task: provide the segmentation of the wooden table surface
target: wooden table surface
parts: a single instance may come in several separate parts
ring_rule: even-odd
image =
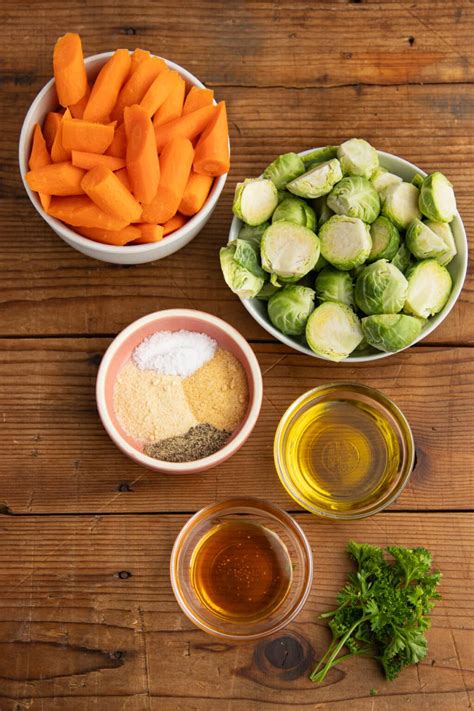
[[[473,229],[474,5],[470,0],[270,2],[208,2],[5,0],[0,11],[2,22],[0,169],[1,190],[0,371],[1,426],[0,497],[0,711],[257,711],[323,709],[362,711],[456,711],[471,708],[474,671],[472,619],[474,368],[474,280],[470,273],[458,303],[448,319],[420,345],[371,365],[330,364],[298,354],[273,341],[250,317],[221,279],[217,250],[227,239],[235,181],[257,174],[277,154],[363,135],[384,151],[396,153],[428,170],[441,169],[453,181],[468,235]],[[232,170],[215,213],[205,229],[185,250],[155,264],[127,268],[92,261],[62,243],[38,216],[24,192],[17,168],[17,142],[22,119],[34,96],[50,76],[52,47],[57,36],[67,31],[81,32],[86,55],[119,47],[144,47],[178,62],[194,72],[228,104],[232,147]],[[154,310],[182,306],[204,309],[234,324],[251,342],[262,367],[265,395],[260,419],[248,443],[230,461],[204,475],[171,478],[149,473],[120,454],[102,430],[95,407],[94,384],[100,357],[115,334],[134,319]],[[198,630],[180,612],[169,585],[168,560],[175,536],[190,514],[209,502],[247,493],[264,497],[294,513],[311,540],[315,562],[314,588],[302,614],[284,633],[260,644],[222,644]],[[400,405],[414,427],[418,464],[407,489],[387,512],[356,524],[331,525],[298,510],[277,481],[271,454],[274,429],[285,407],[306,388],[335,380],[354,380],[381,388]],[[404,671],[396,682],[385,682],[375,662],[357,658],[331,672],[321,687],[306,679],[313,659],[321,653],[330,636],[317,615],[331,606],[349,568],[344,546],[350,538],[382,544],[427,545],[443,573],[442,598],[434,612],[427,659]]]

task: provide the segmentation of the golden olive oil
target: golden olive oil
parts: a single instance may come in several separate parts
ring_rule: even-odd
[[[202,605],[220,618],[231,622],[256,621],[264,618],[276,610],[286,598],[291,584],[292,574],[292,566],[286,546],[274,532],[258,524],[242,520],[235,520],[218,524],[206,533],[196,546],[191,559],[191,583]]]

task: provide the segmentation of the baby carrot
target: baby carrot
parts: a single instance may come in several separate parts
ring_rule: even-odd
[[[213,90],[192,86],[186,97],[183,108],[183,115],[189,113],[205,106],[213,104],[214,94]]]
[[[128,75],[131,63],[129,52],[125,49],[118,49],[102,68],[97,77],[92,88],[88,103],[84,111],[83,118],[88,121],[97,122],[104,121],[111,113],[116,103],[120,90]]]
[[[160,156],[161,177],[157,192],[151,203],[143,205],[142,221],[150,223],[157,223],[162,224],[175,215],[181,202],[191,169],[194,152],[191,142],[182,136],[177,136],[166,144]]]
[[[30,170],[41,168],[51,163],[50,157],[40,125],[36,123],[34,130],[32,144],[29,160],[29,166]],[[42,207],[47,210],[51,200],[51,196],[43,192],[39,192],[39,196]]]
[[[105,154],[112,156],[123,158],[125,158],[126,154],[126,135],[125,126],[123,123],[115,129],[113,140],[107,149]]]
[[[141,232],[138,226],[129,225],[120,230],[111,230],[94,227],[77,227],[76,232],[95,241],[116,246],[122,246],[141,238]]]
[[[84,175],[81,184],[83,190],[100,209],[114,217],[123,220],[126,224],[139,221],[141,216],[142,210],[140,205],[122,183],[110,169],[103,166],[97,166]]]
[[[148,203],[152,201],[157,191],[160,178],[160,169],[153,125],[145,109],[139,105],[124,108],[124,121],[127,138],[126,165],[133,193],[137,200],[144,203]]]
[[[178,73],[172,70],[167,69],[158,75],[151,85],[139,104],[146,110],[149,117],[153,116],[166,100],[175,88],[179,85],[182,80]]]
[[[223,101],[218,104],[215,116],[213,120],[207,127],[202,134],[196,146],[193,167],[196,172],[208,176],[219,176],[229,172],[230,165],[227,116],[226,111],[225,102]]]
[[[79,35],[75,33],[68,33],[58,39],[55,45],[53,53],[53,67],[56,87],[59,103],[65,107],[78,102],[84,97],[87,89],[87,78],[83,55],[81,39]]]
[[[177,230],[183,226],[187,222],[187,218],[178,212],[178,213],[168,220],[163,226],[163,237]]]
[[[113,171],[117,171],[125,167],[125,159],[112,156],[103,155],[96,153],[72,150],[72,164],[77,167],[87,170],[91,169],[97,165],[103,165],[109,168]]]
[[[87,84],[86,92],[83,97],[79,101],[74,104],[69,104],[69,109],[73,118],[79,119],[83,118],[84,111],[89,99],[91,90],[89,84]]]
[[[155,127],[156,127],[166,124],[175,119],[179,118],[182,114],[185,92],[185,83],[180,75],[174,87],[166,99],[156,113],[153,122]]]
[[[158,75],[167,69],[166,63],[161,59],[157,57],[150,57],[139,64],[136,69],[124,85],[117,99],[117,101],[112,113],[112,118],[122,121],[124,108],[140,102],[151,85]]]
[[[158,152],[160,153],[164,146],[177,136],[185,137],[191,141],[201,133],[209,123],[214,116],[217,108],[211,104],[174,120],[164,125],[155,125],[155,132]]]
[[[209,176],[199,174],[192,170],[190,175],[178,210],[184,215],[191,216],[197,213],[203,206],[206,200],[213,182],[213,178]]]
[[[58,196],[69,196],[80,195],[85,192],[81,186],[81,181],[86,172],[68,162],[62,162],[60,163],[51,163],[27,172],[25,177],[31,189],[35,191]]]
[[[141,223],[136,225],[140,230],[140,237],[134,240],[132,244],[143,244],[159,242],[163,239],[163,226],[153,224]]]
[[[119,179],[129,192],[132,192],[132,189],[128,174],[128,172],[126,168],[122,168],[115,173],[118,179]]]
[[[55,112],[49,112],[46,116],[43,126],[43,132],[46,142],[46,146],[49,152],[51,152],[52,146],[60,123],[62,118],[62,114]]]
[[[137,48],[132,52],[131,58],[130,75],[136,70],[139,64],[140,64],[151,56],[149,51]]]
[[[69,151],[75,150],[93,153],[104,153],[111,143],[114,135],[114,126],[96,123],[80,119],[70,119],[63,122],[62,135],[62,143],[64,148]]]
[[[71,151],[63,146],[63,131],[65,122],[71,119],[71,115],[69,109],[67,109],[62,116],[56,132],[51,151],[51,158],[53,162],[62,162],[69,161],[71,157]]]
[[[48,210],[48,214],[70,225],[74,226],[98,228],[116,231],[121,230],[127,226],[128,221],[114,217],[100,209],[90,198],[85,195],[72,197],[53,197],[50,206]]]

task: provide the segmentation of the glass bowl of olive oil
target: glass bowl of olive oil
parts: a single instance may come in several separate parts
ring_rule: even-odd
[[[285,412],[276,431],[274,446],[275,465],[282,484],[293,499],[304,508],[313,513],[330,519],[349,520],[367,517],[384,509],[397,498],[407,483],[414,466],[415,450],[412,432],[404,415],[390,399],[378,390],[360,384],[338,383],[317,387],[303,394]]]
[[[173,591],[180,606],[189,619],[206,632],[221,638],[237,640],[254,640],[272,634],[286,626],[301,610],[311,588],[313,573],[312,552],[303,530],[289,515],[266,501],[246,497],[232,499],[208,506],[193,516],[184,526],[177,538],[171,556],[170,568]]]

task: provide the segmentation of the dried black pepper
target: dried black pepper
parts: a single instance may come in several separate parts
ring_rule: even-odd
[[[223,447],[229,439],[231,433],[225,430],[218,429],[212,425],[205,423],[191,427],[184,435],[171,437],[157,441],[144,447],[144,453],[151,457],[165,461],[179,463],[194,461],[211,455]]]

